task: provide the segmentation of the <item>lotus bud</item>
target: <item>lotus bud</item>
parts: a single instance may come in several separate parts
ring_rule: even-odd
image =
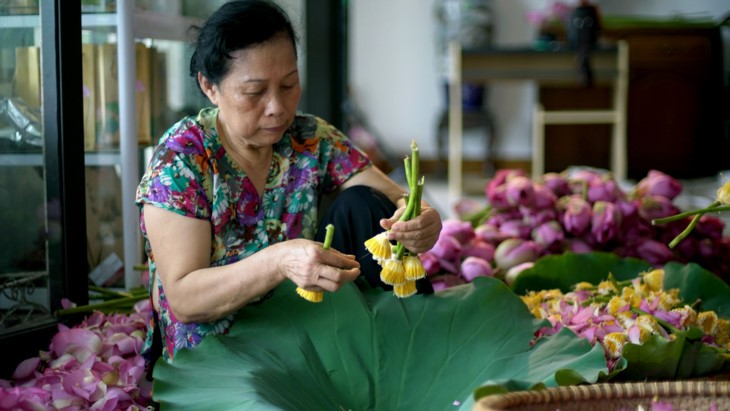
[[[395,286],[406,282],[405,273],[405,269],[403,261],[396,258],[391,258],[384,261],[382,265],[382,268],[380,276],[382,282],[386,284]]]
[[[508,179],[505,185],[506,189],[505,195],[508,204],[512,206],[525,206],[530,207],[534,204],[535,198],[535,193],[532,181],[528,177],[522,176],[518,176]]]
[[[709,238],[713,240],[719,240],[723,235],[725,227],[725,223],[719,218],[715,216],[703,215],[698,221],[694,229],[696,233],[703,237]]]
[[[563,242],[565,235],[562,226],[555,220],[544,223],[532,230],[531,236],[534,241],[541,246],[546,249],[556,244],[559,244]]]
[[[660,171],[654,170],[650,170],[645,178],[639,181],[636,186],[635,193],[636,197],[653,196],[660,196],[665,198],[671,200],[678,196],[682,190],[682,184],[672,177]]]
[[[544,184],[535,183],[537,184],[533,184],[534,193],[534,197],[533,208],[539,210],[553,208],[558,198],[553,191],[549,187]]]
[[[486,194],[487,201],[493,208],[498,209],[506,209],[510,207],[506,197],[506,185],[499,185],[487,189]]]
[[[565,211],[563,215],[563,225],[567,232],[576,236],[581,236],[587,231],[590,226],[592,214],[592,207],[587,201],[576,195],[568,197],[564,197],[563,204]]]
[[[601,201],[614,202],[624,197],[623,193],[619,188],[615,180],[608,178],[597,180],[593,180],[588,186],[587,199],[590,203],[594,203],[597,201]]]
[[[727,180],[717,191],[716,196],[721,205],[730,205],[730,180]]]
[[[403,262],[405,273],[405,279],[409,281],[413,281],[426,277],[426,271],[417,255],[409,255],[405,257]]]
[[[405,298],[409,297],[413,295],[417,292],[417,289],[415,281],[406,281],[405,283],[396,285],[393,288],[394,295],[399,298]]]
[[[465,280],[469,282],[473,281],[477,277],[489,277],[493,275],[491,266],[486,260],[476,257],[467,257],[461,264],[460,274]]]
[[[420,253],[419,258],[427,274],[427,275],[431,276],[436,274],[440,271],[441,267],[438,257],[437,257],[430,252]]]
[[[534,262],[539,255],[539,250],[537,246],[534,242],[515,238],[510,238],[499,244],[496,249],[494,259],[497,266],[503,270],[507,270],[519,264],[526,262]]]
[[[593,247],[584,241],[580,239],[575,238],[571,238],[566,240],[566,250],[577,254],[588,253],[594,251]]]
[[[453,208],[454,211],[459,219],[462,219],[470,215],[478,213],[484,210],[485,206],[480,202],[473,199],[466,198],[462,198],[457,201]]]
[[[647,261],[655,266],[660,266],[671,260],[675,259],[676,257],[673,251],[664,243],[648,238],[636,244],[636,251],[639,257]]]
[[[459,259],[462,247],[458,240],[448,235],[441,234],[433,247],[430,251],[432,253],[436,256],[441,259],[448,260],[455,260]]]
[[[524,262],[508,269],[504,276],[504,280],[507,285],[512,285],[521,273],[528,269],[532,268],[535,262]]]
[[[617,236],[621,228],[620,219],[620,213],[615,207],[613,203],[604,201],[596,201],[593,206],[591,229],[592,234],[597,243],[604,244],[613,239]]]
[[[569,184],[565,177],[557,173],[551,172],[543,175],[542,177],[542,181],[558,198],[570,194],[571,192]]]
[[[468,221],[463,221],[455,219],[448,219],[442,222],[442,229],[440,235],[450,236],[456,239],[459,243],[464,244],[466,243],[475,237],[474,229]]]
[[[498,227],[492,224],[483,224],[475,228],[475,233],[477,237],[482,240],[492,244],[496,244],[508,238],[507,235],[501,232]]]
[[[460,276],[452,274],[447,274],[443,275],[440,275],[432,279],[432,286],[435,292],[441,291],[445,289],[465,283],[465,280],[460,277]]]
[[[493,260],[495,251],[495,246],[490,243],[483,240],[479,238],[475,238],[468,244],[462,248],[462,258],[470,257],[471,256],[480,258],[489,261]]]
[[[526,210],[523,213],[523,220],[528,226],[532,227],[536,227],[540,225],[549,221],[558,219],[558,214],[554,206],[549,208],[538,209],[538,208]]]
[[[671,200],[665,197],[652,195],[646,195],[640,199],[638,212],[642,218],[649,221],[673,215],[679,213],[679,209],[673,204]]]
[[[513,238],[530,239],[531,227],[525,223],[521,220],[509,220],[500,225],[499,230],[503,234],[508,238]]]

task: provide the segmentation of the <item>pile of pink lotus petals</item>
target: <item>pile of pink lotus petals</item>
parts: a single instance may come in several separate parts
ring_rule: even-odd
[[[150,402],[152,383],[145,377],[145,362],[139,354],[146,335],[147,321],[150,310],[149,300],[145,299],[135,304],[133,314],[104,314],[96,310],[77,325],[69,327],[59,323],[58,332],[53,337],[48,351],[41,351],[39,356],[21,361],[12,377],[12,381],[0,380],[0,410],[100,410],[144,410]]]
[[[509,282],[541,256],[569,251],[577,253],[596,251],[612,252],[620,256],[641,258],[658,267],[670,261],[685,263],[694,262],[715,273],[730,273],[730,238],[723,236],[724,222],[715,215],[703,215],[690,235],[673,250],[667,245],[690,224],[691,217],[659,225],[652,225],[652,220],[677,214],[681,211],[672,201],[682,192],[682,184],[667,174],[653,170],[629,191],[622,190],[610,174],[591,169],[581,169],[572,173],[548,173],[533,181],[520,169],[503,169],[485,187],[487,208],[479,211],[473,201],[463,201],[455,206],[461,218],[445,220],[438,242],[432,250],[421,255],[422,262],[437,290],[471,281],[474,277],[499,275]]]

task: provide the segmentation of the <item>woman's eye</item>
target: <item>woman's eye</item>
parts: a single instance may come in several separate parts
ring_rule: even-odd
[[[265,92],[262,90],[253,90],[249,91],[245,91],[244,94],[250,96],[259,96],[263,94]]]

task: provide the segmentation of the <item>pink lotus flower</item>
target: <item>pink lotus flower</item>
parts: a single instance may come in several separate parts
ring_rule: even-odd
[[[494,259],[497,266],[503,270],[507,270],[519,264],[527,262],[534,262],[539,255],[539,251],[538,247],[534,242],[515,238],[510,238],[499,244],[496,249]]]
[[[615,207],[613,203],[604,201],[598,201],[594,203],[591,227],[591,233],[596,242],[600,244],[604,244],[613,239],[618,235],[621,226],[620,213]]]
[[[495,246],[490,243],[479,238],[476,238],[471,240],[468,244],[462,247],[462,252],[461,254],[464,258],[472,256],[473,257],[478,257],[485,260],[490,261],[493,259],[495,251]]]
[[[674,178],[660,171],[654,170],[650,170],[647,176],[638,182],[635,189],[635,193],[637,197],[642,197],[647,195],[664,197],[671,200],[677,197],[681,192],[683,188],[681,184]]]
[[[638,212],[641,217],[646,220],[649,221],[673,215],[679,213],[679,209],[673,204],[671,200],[666,197],[653,195],[647,195],[639,199],[639,207]]]
[[[531,234],[533,241],[545,249],[558,245],[558,246],[563,242],[565,235],[561,225],[556,221],[553,220],[542,224],[534,229],[533,229]]]
[[[636,245],[636,251],[639,257],[656,266],[660,266],[671,260],[676,259],[674,252],[665,244],[652,239],[645,239]]]
[[[560,174],[551,172],[543,175],[541,179],[544,185],[550,189],[558,198],[568,195],[572,193],[568,181]]]
[[[442,222],[442,229],[440,235],[443,236],[448,236],[452,237],[462,244],[466,243],[475,237],[474,229],[468,221],[462,221],[454,219],[447,219]]]
[[[454,274],[446,274],[437,276],[431,279],[432,285],[435,292],[443,291],[443,290],[448,288],[466,283],[466,281],[459,276]]]
[[[465,280],[469,282],[473,281],[477,277],[490,277],[493,275],[491,265],[486,260],[476,257],[468,257],[461,263],[460,274]]]
[[[592,207],[587,201],[578,196],[574,195],[569,197],[564,197],[561,201],[565,210],[563,217],[563,224],[566,231],[576,236],[580,236],[587,232],[590,226],[592,215]]]
[[[528,178],[524,176],[516,176],[507,180],[506,185],[505,195],[507,203],[511,206],[524,206],[531,207],[535,200],[535,192],[532,181]]]

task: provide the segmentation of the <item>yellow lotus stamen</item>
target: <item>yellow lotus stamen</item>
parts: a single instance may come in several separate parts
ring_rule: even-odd
[[[603,340],[603,344],[608,354],[611,358],[619,358],[621,355],[623,346],[627,340],[627,336],[621,332],[614,332],[606,335]]]
[[[661,291],[663,287],[663,284],[665,273],[663,269],[655,269],[643,275],[643,279],[644,283],[648,286],[649,290],[654,291]]]
[[[392,246],[391,242],[387,239],[387,232],[382,232],[367,240],[364,244],[366,248],[372,255],[373,259],[380,261],[386,260],[390,258],[392,253]]]
[[[651,315],[639,315],[636,320],[636,325],[641,329],[643,329],[653,334],[660,334],[661,330],[660,326],[655,317]]]
[[[627,329],[634,325],[635,323],[634,313],[630,311],[621,311],[614,315],[619,323],[623,328]]]
[[[627,307],[628,303],[624,300],[617,296],[613,296],[607,304],[607,309],[608,313],[616,317],[620,311],[621,312],[623,308]]]
[[[717,201],[718,201],[723,205],[730,205],[730,180],[727,180],[717,191]]]
[[[312,291],[297,287],[296,290],[297,294],[308,301],[317,303],[323,301],[323,291]],[[325,236],[323,244],[323,249],[327,250],[330,248],[333,237],[334,231],[334,224],[328,224],[325,228]]]
[[[682,327],[686,327],[695,324],[697,320],[697,314],[695,310],[689,305],[685,305],[684,307],[680,307],[672,309],[671,312],[679,313],[682,317],[682,321],[681,323]]]
[[[713,311],[706,311],[700,312],[697,316],[697,325],[707,334],[711,336],[716,335],[718,328],[718,318],[717,314]]]
[[[394,294],[399,298],[405,298],[409,297],[413,295],[417,292],[415,281],[407,281],[402,284],[395,285],[393,289]]]
[[[383,263],[381,272],[380,277],[383,283],[394,286],[402,284],[406,282],[404,265],[402,261],[394,258],[390,258]]]
[[[583,281],[576,284],[575,284],[574,288],[576,291],[585,290],[590,290],[594,288],[594,285],[588,282]]]
[[[419,257],[414,255],[409,255],[404,258],[404,262],[405,276],[406,280],[413,281],[426,277],[426,271]]]
[[[600,282],[597,288],[598,294],[602,295],[606,295],[611,294],[617,292],[616,287],[613,282],[609,281],[603,281],[601,282]]]
[[[319,291],[312,291],[304,289],[300,287],[297,287],[296,291],[298,295],[307,300],[311,302],[319,302],[323,301],[323,292]]]

